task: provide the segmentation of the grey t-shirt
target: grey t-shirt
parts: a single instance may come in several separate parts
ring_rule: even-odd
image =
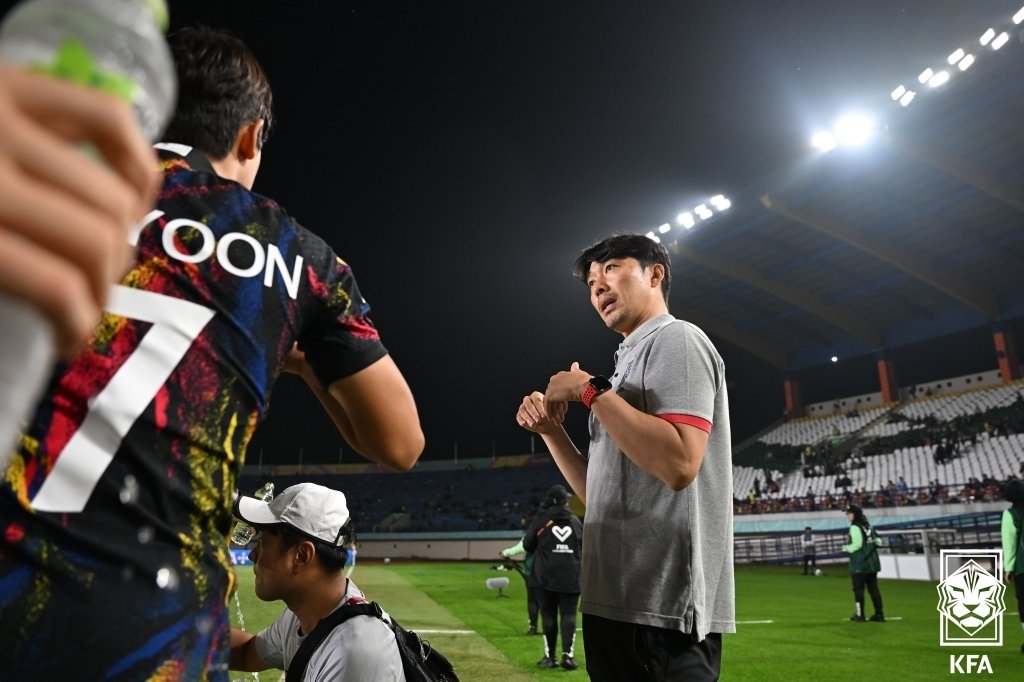
[[[685,489],[676,493],[625,456],[596,419],[591,414],[583,559],[581,612],[611,619],[695,633],[701,640],[710,632],[735,632],[732,460],[728,401],[723,361],[707,336],[698,327],[665,314],[646,321],[624,340],[616,354],[615,374],[610,378],[614,390],[636,409],[675,422],[689,423],[710,430],[708,446],[696,479]]]
[[[368,681],[405,682],[402,663],[394,635],[388,626],[378,618],[369,616],[355,616],[336,626],[311,656],[303,678],[304,682],[364,682]],[[299,635],[300,626],[297,618],[287,607],[276,621],[256,635],[256,651],[262,660],[274,667],[285,670],[305,638]],[[363,594],[350,579],[346,593],[337,606],[341,606],[354,597],[362,598]]]

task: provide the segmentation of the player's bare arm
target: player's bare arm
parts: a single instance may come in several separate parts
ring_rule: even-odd
[[[399,471],[407,471],[415,464],[423,450],[425,442],[413,396],[404,378],[390,356],[385,356],[357,373],[333,382],[327,389],[322,386],[300,350],[293,348],[286,361],[283,371],[295,373],[302,377],[319,400],[345,440],[364,457]]]
[[[255,634],[235,628],[231,628],[230,641],[231,645],[229,663],[229,668],[236,671],[255,672],[266,670],[270,667],[256,654],[255,639]]]

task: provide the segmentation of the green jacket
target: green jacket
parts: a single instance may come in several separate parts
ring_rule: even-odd
[[[1024,573],[1024,528],[1024,512],[1015,506],[1004,510],[1002,515],[1001,534],[1003,553],[1004,572],[1017,574]]]
[[[843,551],[851,555],[849,568],[851,573],[878,573],[880,569],[880,561],[877,549],[883,542],[875,530],[869,526],[863,527],[852,523],[849,533],[850,542],[842,547]]]

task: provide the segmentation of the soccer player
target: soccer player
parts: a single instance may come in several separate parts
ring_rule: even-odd
[[[3,679],[227,680],[229,641],[227,599],[234,587],[226,537],[232,525],[231,500],[250,437],[267,408],[271,388],[283,369],[301,374],[351,445],[369,459],[403,471],[415,463],[424,445],[415,403],[404,378],[382,344],[350,267],[271,199],[251,191],[273,121],[271,88],[264,72],[244,43],[229,35],[197,27],[170,37],[179,79],[179,104],[160,153],[165,178],[156,205],[138,235],[135,264],[110,296],[107,312],[85,350],[58,370],[0,485],[0,637],[5,645]]]

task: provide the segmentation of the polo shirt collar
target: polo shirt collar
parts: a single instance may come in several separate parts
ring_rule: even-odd
[[[643,323],[627,336],[620,345],[618,351],[617,356],[638,344],[638,343],[661,327],[675,320],[674,316],[669,313],[665,313],[656,316]]]

